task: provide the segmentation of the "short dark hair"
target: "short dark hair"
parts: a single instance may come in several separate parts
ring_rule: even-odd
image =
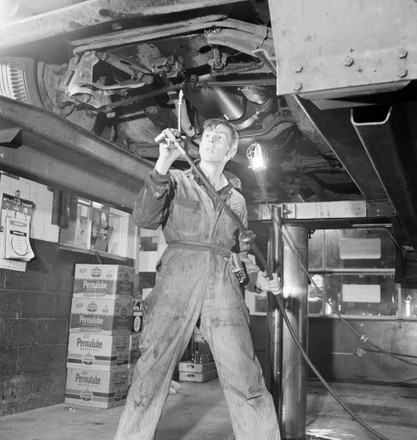
[[[222,125],[226,127],[231,131],[232,137],[232,144],[230,148],[233,149],[237,149],[239,139],[239,135],[236,129],[233,124],[232,124],[228,121],[224,119],[218,118],[212,118],[204,121],[203,128],[204,130],[208,128],[209,129],[215,129],[217,126]]]

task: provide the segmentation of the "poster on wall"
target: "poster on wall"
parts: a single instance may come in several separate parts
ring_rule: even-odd
[[[18,194],[14,196],[3,194],[1,203],[0,228],[0,257],[1,267],[19,270],[25,270],[25,266],[17,265],[21,262],[27,262],[34,258],[34,254],[30,244],[30,222],[35,204],[31,201],[20,198]],[[9,268],[6,262],[11,259],[16,262]]]
[[[113,232],[113,228],[110,224],[110,214],[109,209],[105,208],[98,209],[93,207],[92,214],[91,241],[91,247],[96,250],[106,252],[108,251],[108,246]]]

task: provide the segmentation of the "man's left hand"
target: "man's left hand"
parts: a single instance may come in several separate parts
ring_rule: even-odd
[[[255,284],[256,286],[257,287],[263,291],[268,291],[274,294],[274,295],[278,295],[282,293],[282,289],[281,282],[280,278],[278,278],[277,274],[273,274],[273,278],[271,281],[264,270],[264,272],[260,271],[258,274],[257,280]]]

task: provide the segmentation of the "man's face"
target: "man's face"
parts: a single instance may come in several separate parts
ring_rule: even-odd
[[[206,128],[203,133],[199,148],[201,161],[224,163],[232,157],[231,147],[232,143],[232,132],[227,126],[220,125],[210,128]]]

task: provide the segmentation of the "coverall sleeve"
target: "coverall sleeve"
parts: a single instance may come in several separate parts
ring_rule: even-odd
[[[168,198],[173,190],[173,186],[170,174],[162,175],[155,170],[153,170],[146,179],[143,186],[138,195],[135,201],[132,214],[135,224],[140,227],[148,229],[157,229],[164,221],[168,213]]]

